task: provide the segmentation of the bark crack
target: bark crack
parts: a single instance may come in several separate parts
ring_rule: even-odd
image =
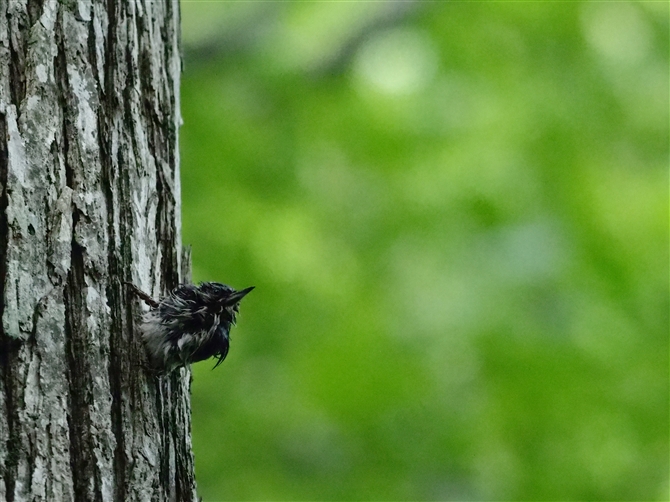
[[[75,501],[102,501],[99,470],[94,453],[93,439],[91,435],[91,426],[90,407],[92,398],[91,379],[91,370],[86,356],[87,346],[85,323],[85,300],[82,294],[86,287],[84,273],[84,250],[73,239],[71,258],[71,267],[68,277],[65,298],[65,317],[66,351],[68,362],[69,406],[71,412],[68,418],[70,433],[70,461],[72,470]],[[76,211],[73,216],[73,230],[78,219]]]
[[[10,96],[12,104],[16,107],[17,121],[20,116],[21,110],[21,103],[25,97],[26,90],[25,71],[25,57],[23,49],[23,42],[21,39],[20,30],[13,30],[12,33],[15,36],[10,37],[9,50],[10,54],[9,63],[9,74]],[[17,19],[13,20],[18,26],[22,25],[22,19]],[[11,13],[7,20],[11,20]]]
[[[42,13],[44,0],[28,0],[26,5],[30,26],[33,26],[39,19]]]
[[[18,420],[18,411],[16,408],[14,390],[14,381],[12,368],[15,366],[16,354],[16,348],[11,345],[15,345],[19,342],[5,337],[3,345],[4,359],[3,377],[5,385],[5,414],[8,432],[5,450],[6,454],[4,461],[4,470],[3,474],[6,492],[7,502],[13,502],[16,481],[20,443],[17,426]]]
[[[123,395],[124,379],[134,372],[128,363],[128,344],[124,339],[124,319],[127,326],[132,326],[132,321],[128,323],[128,313],[131,309],[122,283],[129,279],[129,267],[123,265],[131,263],[127,251],[128,247],[125,220],[122,216],[118,222],[114,211],[115,203],[114,192],[119,189],[119,198],[123,199],[123,187],[121,183],[112,158],[112,149],[109,126],[117,100],[113,87],[113,78],[118,67],[115,52],[117,48],[116,40],[117,20],[119,16],[117,2],[109,1],[107,8],[108,23],[104,62],[104,85],[99,81],[99,75],[95,72],[100,106],[98,113],[98,144],[100,151],[102,189],[105,197],[105,203],[109,217],[108,226],[108,266],[109,274],[113,279],[107,286],[108,305],[111,311],[110,342],[110,362],[108,371],[112,401],[111,406],[111,418],[112,432],[115,438],[114,463],[114,500],[126,500],[128,495],[128,480],[126,474],[129,468],[126,452],[126,435],[124,431]],[[97,68],[98,64],[93,31],[91,28],[89,43],[89,51],[93,67]],[[120,250],[115,247],[118,238],[121,243]],[[108,93],[104,86],[109,86]]]
[[[5,114],[0,113],[0,321],[2,320],[4,314],[5,302],[4,292],[5,290],[7,270],[7,255],[8,237],[9,233],[7,216],[8,196],[7,192],[8,172],[8,147],[7,120]],[[0,322],[0,335],[5,339],[4,324]]]
[[[85,250],[76,242],[77,226],[82,214],[75,204],[72,213],[72,234],[70,264],[64,294],[65,320],[65,352],[67,360],[68,408],[70,412],[67,417],[69,432],[70,450],[70,463],[72,475],[74,496],[76,501],[102,501],[101,483],[99,467],[95,457],[91,427],[90,406],[92,402],[92,393],[91,370],[87,356],[88,344],[85,320],[86,314],[86,302],[83,294],[86,289],[84,256]],[[70,101],[70,84],[68,80],[65,40],[62,13],[60,10],[57,17],[56,36],[58,54],[55,63],[55,74],[60,93],[63,117],[62,126],[63,150],[66,184],[76,194],[75,175],[74,170],[70,162],[70,146],[68,138],[74,137],[72,124],[68,119],[68,114],[72,112]]]
[[[0,114],[0,240],[0,363],[2,367],[2,374],[4,390],[3,410],[7,426],[7,440],[5,449],[6,455],[3,468],[1,474],[4,480],[7,502],[13,502],[17,470],[19,441],[18,430],[15,425],[18,420],[14,392],[14,386],[13,369],[15,362],[19,341],[7,335],[4,330],[4,324],[2,320],[4,315],[6,278],[7,274],[7,250],[9,233],[7,215],[8,196],[7,192],[8,170],[8,135],[6,114]]]

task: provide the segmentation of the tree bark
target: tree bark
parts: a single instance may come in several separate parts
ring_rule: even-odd
[[[178,150],[180,53],[178,0],[0,0],[0,385],[0,500],[105,501],[192,500],[196,498],[190,435],[190,370],[183,369],[161,379],[144,370],[145,352],[136,327],[141,306],[122,283],[129,280],[156,297],[183,281],[189,260],[181,257],[179,159]]]

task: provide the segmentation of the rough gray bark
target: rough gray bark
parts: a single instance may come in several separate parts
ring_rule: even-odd
[[[179,109],[179,0],[0,0],[0,370],[0,500],[97,501],[195,500],[195,488],[190,438],[189,369],[158,379],[143,370],[144,351],[135,328],[141,305],[121,283],[131,281],[157,297],[178,283],[183,275],[180,236],[180,201],[178,141]]]

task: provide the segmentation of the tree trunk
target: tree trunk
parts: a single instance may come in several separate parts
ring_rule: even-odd
[[[136,327],[141,306],[122,282],[130,281],[157,297],[182,281],[189,262],[181,257],[179,160],[178,149],[180,55],[178,0],[0,0],[0,363],[0,500],[103,501],[195,500],[195,487],[190,435],[189,370],[184,369],[159,379],[144,370],[145,353]]]

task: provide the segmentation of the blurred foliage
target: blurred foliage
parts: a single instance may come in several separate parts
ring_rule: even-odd
[[[569,500],[668,500],[668,356],[668,3],[538,3],[252,2],[196,3],[182,2],[185,67],[182,85],[183,237],[194,248],[194,278],[257,288],[243,303],[227,361],[214,372],[210,361],[194,366],[193,435],[199,491],[205,500]]]

